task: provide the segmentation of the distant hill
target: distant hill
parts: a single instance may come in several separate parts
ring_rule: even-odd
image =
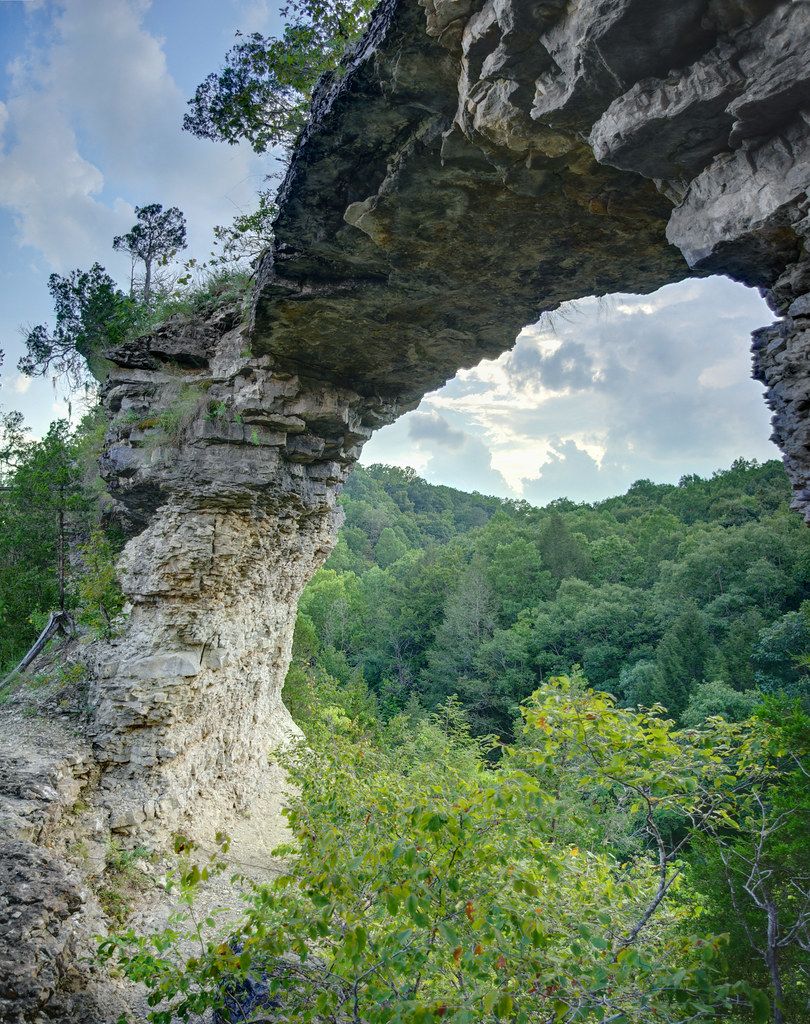
[[[347,517],[334,553],[302,597],[293,676],[303,665],[344,682],[362,677],[388,713],[414,701],[431,708],[454,692],[461,698],[476,729],[509,735],[518,705],[544,679],[580,663],[593,686],[612,691],[629,704],[661,702],[685,722],[699,721],[709,714],[744,715],[756,702],[758,691],[781,689],[806,698],[809,675],[796,659],[810,649],[810,534],[788,506],[790,490],[782,464],[739,461],[706,479],[691,474],[675,485],[638,481],[623,495],[592,504],[558,500],[543,508],[426,483],[411,470],[385,466],[357,467],[340,499]]]

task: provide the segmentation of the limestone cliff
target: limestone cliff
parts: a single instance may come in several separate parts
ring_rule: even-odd
[[[373,428],[395,417],[397,405],[366,397],[352,390],[277,369],[268,355],[251,356],[251,339],[236,310],[226,308],[207,321],[177,319],[134,344],[111,354],[115,364],[103,398],[113,418],[101,469],[135,538],[128,544],[120,565],[121,583],[131,603],[127,631],[100,651],[93,695],[92,731],[96,756],[104,768],[102,787],[113,830],[142,829],[147,821],[172,827],[204,799],[237,807],[247,805],[267,781],[264,769],[268,749],[295,727],[280,701],[300,591],[332,548],[338,523],[336,492]]]
[[[810,175],[810,3],[801,0],[383,0],[365,37],[335,76],[322,81],[281,193],[275,243],[259,267],[250,323],[228,308],[207,319],[178,320],[111,354],[114,367],[104,395],[112,420],[102,470],[132,536],[121,561],[121,581],[131,607],[126,632],[98,653],[89,727],[98,778],[92,798],[108,827],[122,835],[159,837],[205,813],[221,816],[247,802],[266,782],[266,749],[292,727],[280,700],[298,595],[335,540],[337,491],[367,438],[457,371],[510,347],[521,327],[568,299],[620,290],[642,292],[690,275],[723,273],[762,289],[781,321],[755,335],[755,373],[765,383],[799,511],[810,516],[810,280],[808,194]],[[58,1019],[61,1003],[48,987],[23,1005],[11,989],[6,1020]],[[67,910],[54,927],[61,935],[77,925]]]

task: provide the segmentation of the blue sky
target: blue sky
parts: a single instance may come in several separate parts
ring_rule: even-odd
[[[7,353],[0,375],[0,404],[22,410],[35,433],[66,409],[63,395],[48,382],[20,379],[15,366],[23,347],[19,327],[49,318],[48,275],[99,261],[125,284],[129,261],[111,250],[111,238],[132,226],[134,205],[157,201],[182,207],[188,218],[191,255],[206,256],[213,226],[248,208],[272,165],[245,146],[232,147],[195,139],[179,130],[186,102],[199,81],[217,66],[237,30],[271,33],[278,27],[278,3],[255,0],[0,0],[0,347]],[[639,476],[672,482],[687,472],[709,473],[739,457],[774,457],[760,385],[750,380],[749,332],[773,319],[759,295],[729,281],[712,279],[671,285],[652,296],[614,296],[602,301],[584,299],[548,322],[526,328],[512,353],[463,373],[402,420],[374,436],[362,459],[411,465],[430,480],[541,503],[563,495],[586,501],[622,491]]]

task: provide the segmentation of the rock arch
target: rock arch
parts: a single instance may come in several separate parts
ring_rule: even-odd
[[[98,649],[90,712],[91,753],[77,737],[46,743],[17,764],[7,758],[0,822],[0,1013],[5,1021],[115,1019],[77,959],[96,926],[78,876],[49,837],[81,792],[98,847],[109,833],[161,836],[207,813],[215,817],[249,803],[268,783],[266,749],[294,727],[281,701],[299,592],[332,547],[340,520],[335,497],[367,438],[459,370],[511,347],[521,327],[569,298],[620,291],[644,292],[688,276],[722,273],[761,289],[780,320],[753,335],[754,372],[764,382],[799,513],[810,519],[810,208],[810,2],[806,0],[382,0],[366,36],[335,76],[322,83],[283,188],[273,250],[260,263],[250,317],[233,306],[204,317],[171,320],[150,335],[114,352],[103,399],[112,418],[101,469],[131,535],[119,568],[130,611],[125,634]]]
[[[364,39],[336,76],[323,82],[282,190],[274,245],[259,267],[250,324],[228,309],[203,322],[173,322],[117,353],[104,397],[113,420],[102,469],[134,532],[122,560],[122,582],[133,607],[127,633],[101,653],[94,696],[94,740],[114,830],[172,826],[212,792],[238,806],[264,785],[265,749],[292,725],[280,699],[299,593],[332,546],[338,522],[335,495],[372,431],[406,411],[460,369],[509,348],[524,325],[568,299],[617,291],[646,292],[683,277],[722,273],[761,289],[781,321],[754,334],[755,373],[765,384],[799,511],[810,517],[810,384],[810,215],[810,5],[804,0],[383,0]]]

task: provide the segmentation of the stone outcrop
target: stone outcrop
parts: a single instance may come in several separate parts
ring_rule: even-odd
[[[112,420],[102,470],[131,536],[119,569],[130,612],[123,634],[99,651],[91,700],[91,739],[100,777],[94,803],[121,838],[164,835],[204,814],[225,817],[268,783],[265,752],[294,728],[280,700],[299,593],[335,541],[337,493],[366,439],[456,372],[510,348],[521,328],[568,299],[617,291],[645,292],[687,276],[722,273],[761,289],[781,320],[754,336],[755,372],[764,383],[799,511],[810,515],[810,282],[808,192],[810,177],[810,3],[800,0],[383,0],[364,39],[316,92],[312,114],[282,188],[274,245],[259,264],[250,316],[230,306],[209,317],[178,318],[110,355],[114,367],[103,396]]]
[[[274,249],[263,261],[257,297],[254,345],[285,366],[315,366],[329,379],[409,403],[456,372],[511,346],[520,328],[567,299],[616,291],[644,292],[683,277],[720,273],[761,289],[784,323],[779,329],[787,339],[810,286],[807,246],[810,161],[810,4],[805,0],[680,0],[676,3],[641,0],[419,0],[390,0],[379,7],[368,35],[337,77],[323,82],[285,183]],[[760,346],[756,369],[776,413],[775,432],[794,485],[796,506],[807,515],[810,454],[800,424],[806,362],[796,361],[800,339],[779,348]]]
[[[72,729],[59,722],[33,720],[11,704],[4,706],[0,734],[0,966],[0,1020],[5,1024],[23,1024],[54,1020],[90,1024],[115,1021],[126,1005],[121,992],[90,964],[94,946],[91,936],[104,930],[104,917],[86,881],[104,867],[106,830],[102,815],[87,802],[99,773],[89,748]]]
[[[331,546],[337,522],[335,495],[366,439],[460,369],[509,348],[522,327],[568,299],[614,291],[647,291],[688,275],[724,273],[762,289],[784,319],[757,339],[757,372],[767,385],[798,506],[807,508],[808,438],[803,419],[806,403],[807,205],[810,80],[810,3],[692,0],[652,5],[648,0],[420,0],[385,0],[339,74],[323,80],[281,192],[275,243],[259,265],[250,324],[229,308],[207,319],[179,319],[115,353],[104,400],[114,419],[102,470],[135,535],[121,562],[122,585],[132,604],[128,628],[98,662],[93,735],[114,830],[170,825],[207,796],[238,806],[262,785],[264,752],[292,727],[280,700],[298,595]]]
[[[332,548],[338,523],[336,492],[373,429],[397,415],[397,405],[275,368],[271,357],[250,355],[250,338],[237,309],[224,309],[207,320],[180,318],[112,355],[115,365],[106,384],[104,400],[113,419],[101,468],[127,525],[135,534],[120,562],[120,580],[130,603],[127,630],[99,651],[91,700],[94,752],[103,767],[102,794],[114,832],[171,828],[207,800],[223,811],[247,806],[268,781],[267,751],[296,730],[279,697],[289,660],[296,606],[302,588]]]

